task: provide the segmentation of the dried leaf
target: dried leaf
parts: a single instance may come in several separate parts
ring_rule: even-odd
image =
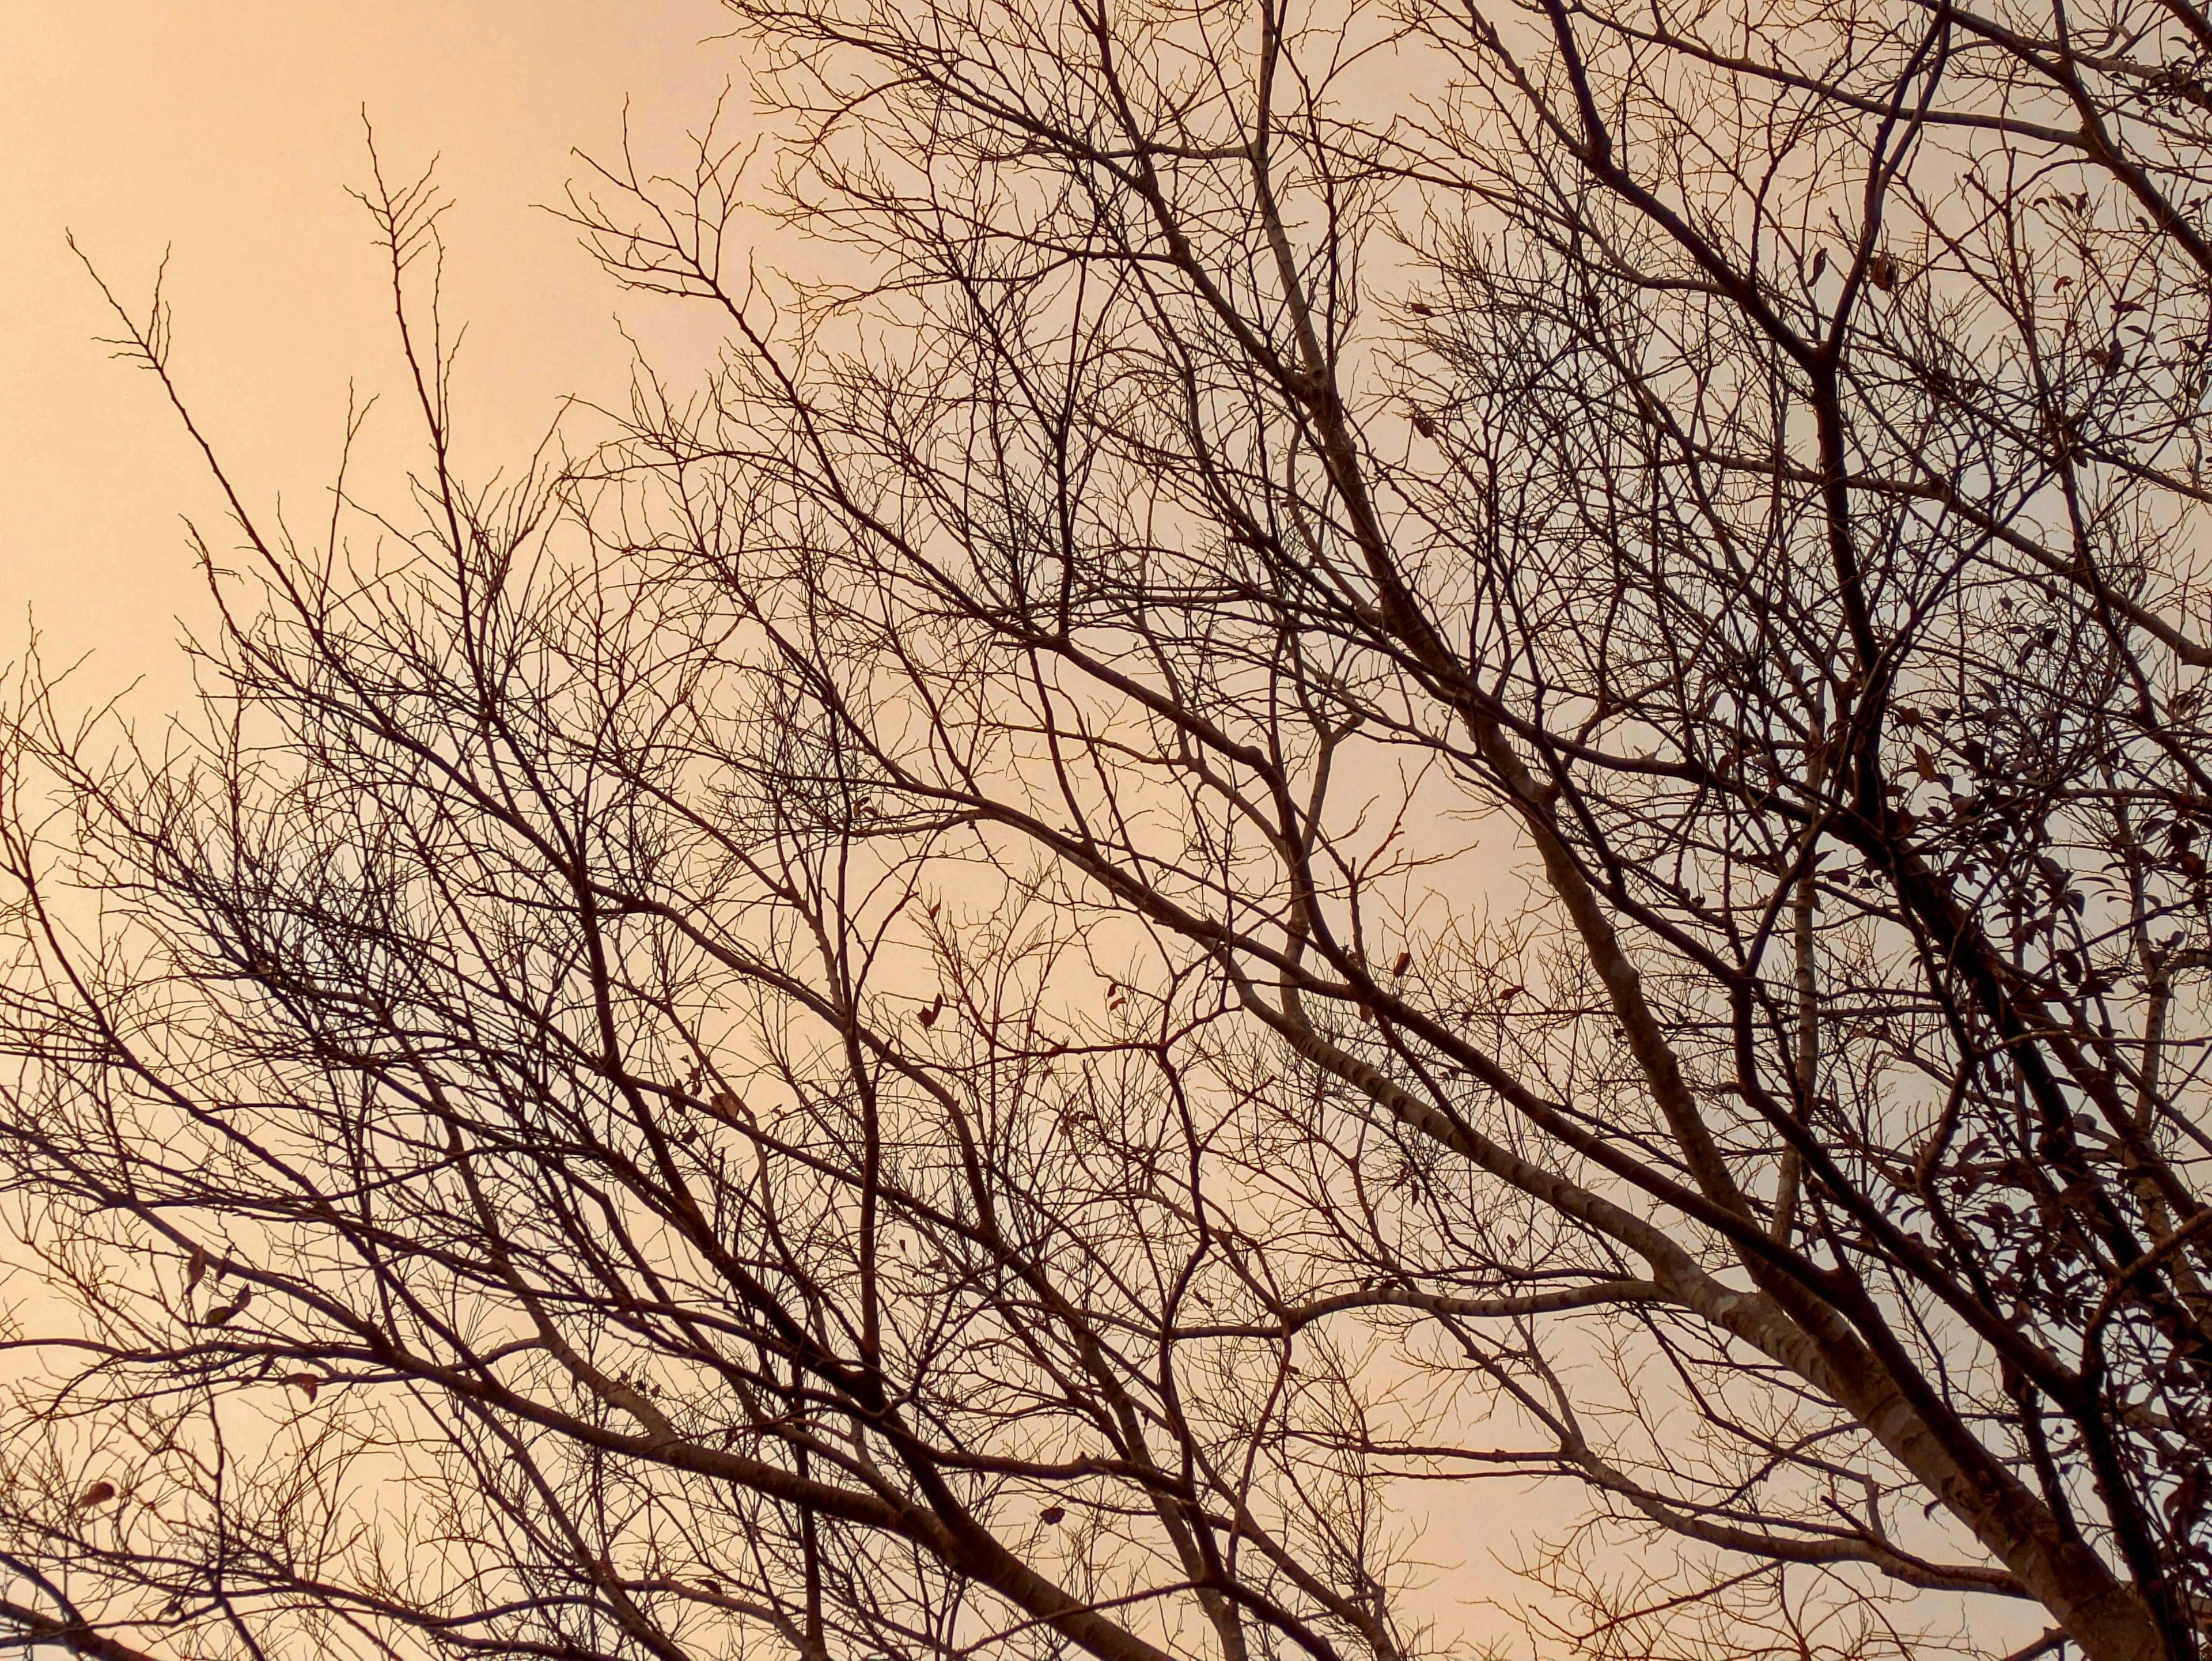
[[[187,1295],[194,1289],[204,1276],[208,1268],[208,1257],[204,1247],[195,1244],[188,1256],[184,1290]]]
[[[78,1501],[79,1509],[90,1509],[107,1503],[117,1496],[118,1489],[112,1482],[103,1479],[94,1482],[85,1491]]]
[[[1402,977],[1410,969],[1413,960],[1413,956],[1410,951],[1401,951],[1393,966],[1392,974],[1395,977]]]
[[[1039,1514],[1041,1521],[1048,1525],[1057,1524],[1066,1518],[1066,1512],[1064,1507],[1056,1505],[1044,1508]]]
[[[204,1327],[219,1327],[228,1323],[246,1309],[252,1300],[252,1289],[250,1285],[242,1287],[234,1301],[210,1308],[198,1323]]]
[[[322,1381],[318,1376],[311,1372],[301,1372],[289,1375],[285,1380],[287,1384],[301,1390],[311,1404],[315,1400]]]

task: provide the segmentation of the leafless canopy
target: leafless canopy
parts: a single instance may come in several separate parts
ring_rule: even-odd
[[[409,495],[342,483],[324,532],[295,540],[244,500],[205,555],[222,623],[199,648],[205,709],[161,743],[131,742],[30,666],[5,727],[4,1169],[21,1265],[0,1478],[1,1623],[19,1646],[104,1657],[427,1656],[1412,1659],[1485,1631],[1455,1558],[1502,1548],[1537,1649],[1626,1658],[2077,1652],[2093,1661],[2196,1661],[2212,1642],[2212,1117],[2208,1117],[2212,611],[2204,569],[2212,356],[2212,21],[2194,0],[734,0],[778,137],[757,154],[708,130],[675,174],[626,154],[586,165],[563,209],[617,283],[720,314],[720,359],[642,370],[627,411],[492,490],[459,478],[430,275],[439,203],[428,183],[371,189],[428,449]],[[160,303],[118,309],[125,345],[176,399]],[[812,242],[805,283],[755,262],[756,210]]]

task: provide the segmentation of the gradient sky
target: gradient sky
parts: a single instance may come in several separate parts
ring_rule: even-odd
[[[324,514],[349,389],[387,394],[378,419],[386,441],[410,437],[382,269],[363,211],[344,192],[365,182],[364,106],[393,173],[415,171],[434,154],[456,207],[447,221],[448,314],[470,328],[457,382],[463,471],[526,454],[567,393],[619,398],[630,355],[614,319],[623,301],[560,223],[539,210],[577,170],[571,146],[605,151],[619,136],[626,98],[647,155],[702,119],[726,83],[744,82],[738,48],[709,39],[726,21],[711,0],[0,0],[0,664],[17,660],[34,616],[50,663],[91,654],[75,703],[141,683],[132,709],[150,715],[189,693],[178,636],[208,611],[179,516],[194,517],[221,551],[233,544],[214,485],[151,377],[111,361],[94,337],[112,332],[96,289],[64,242],[70,230],[123,297],[142,307],[167,246],[177,379],[258,514],[282,501],[303,529]],[[1420,1542],[1439,1572],[1427,1599],[1449,1627],[1502,1583],[1487,1555],[1564,1517],[1567,1496],[1498,1483],[1427,1495],[1438,1510]],[[388,503],[397,494],[371,465],[368,489]]]
[[[205,614],[179,515],[192,515],[221,548],[229,538],[211,485],[153,379],[107,359],[101,301],[64,240],[70,230],[123,297],[142,305],[167,246],[175,332],[173,365],[199,417],[261,512],[281,494],[296,520],[322,512],[349,390],[398,391],[385,291],[366,216],[344,190],[365,181],[364,106],[393,171],[412,171],[433,156],[457,206],[447,222],[449,313],[470,325],[458,383],[465,450],[488,460],[527,449],[567,392],[607,394],[622,386],[629,355],[613,321],[618,299],[562,227],[532,204],[555,199],[576,167],[569,147],[604,149],[619,135],[627,96],[646,135],[681,133],[744,69],[733,46],[708,40],[727,20],[711,0],[106,0],[69,5],[0,0],[0,663],[16,660],[33,616],[51,660],[94,652],[84,691],[144,678],[142,705],[170,702],[187,687],[173,643],[184,621]],[[404,435],[403,407],[387,395],[378,420],[391,440]]]
[[[567,394],[619,398],[631,358],[615,316],[652,328],[654,303],[617,295],[565,228],[540,210],[579,170],[571,147],[605,153],[620,137],[627,98],[642,154],[665,155],[731,82],[744,102],[744,63],[713,0],[0,0],[0,665],[17,660],[34,617],[50,665],[91,653],[70,703],[78,709],[136,683],[128,708],[143,720],[189,698],[191,681],[175,642],[209,611],[179,516],[191,517],[221,552],[234,545],[216,487],[151,376],[112,360],[95,338],[113,332],[96,289],[64,241],[71,231],[121,298],[142,307],[167,246],[176,379],[257,515],[276,506],[310,536],[325,511],[349,389],[383,395],[372,438],[389,459],[413,435],[390,318],[387,279],[362,209],[345,192],[365,183],[364,106],[392,173],[407,174],[433,157],[456,206],[446,221],[447,317],[469,327],[456,385],[464,475],[527,455]],[[1420,1494],[1437,1507],[1419,1542],[1436,1575],[1422,1602],[1454,1628],[1502,1585],[1490,1562],[1536,1520],[1561,1521],[1563,1495],[1530,1496],[1516,1483]],[[352,483],[387,504],[398,496],[374,441]]]
[[[344,193],[367,179],[363,106],[392,173],[410,173],[433,156],[457,206],[447,220],[448,317],[469,326],[457,384],[463,471],[527,454],[566,394],[620,397],[630,355],[614,319],[652,307],[621,300],[562,226],[532,204],[555,200],[577,169],[571,146],[605,152],[620,135],[626,98],[646,155],[702,119],[726,83],[744,84],[738,48],[709,39],[726,21],[712,0],[0,0],[0,664],[17,660],[34,617],[49,663],[92,654],[76,689],[76,707],[138,682],[133,712],[149,716],[189,695],[179,635],[208,614],[179,516],[194,518],[220,551],[234,545],[213,484],[152,378],[108,359],[101,299],[64,240],[71,231],[121,297],[143,307],[166,246],[177,380],[258,514],[282,502],[304,531],[324,514],[349,390],[386,395],[377,419],[387,440],[410,438],[381,265],[363,210]],[[1487,1561],[1537,1520],[1557,1523],[1562,1500],[1500,1483],[1443,1495],[1421,1545],[1439,1572],[1427,1599],[1449,1626],[1500,1581]],[[386,503],[398,494],[371,465],[366,484]]]

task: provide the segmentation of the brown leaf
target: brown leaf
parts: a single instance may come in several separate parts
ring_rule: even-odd
[[[187,1295],[194,1289],[204,1276],[208,1267],[208,1256],[204,1248],[197,1244],[191,1247],[187,1261],[184,1290]]]
[[[917,1019],[925,1029],[933,1027],[943,1011],[945,999],[940,992],[930,1006],[917,1013]]]
[[[1412,424],[1418,434],[1425,438],[1434,438],[1438,429],[1434,420],[1424,411],[1415,408],[1411,416]]]
[[[252,1300],[252,1288],[248,1285],[241,1288],[234,1301],[210,1308],[198,1323],[202,1327],[216,1327],[225,1324],[246,1309]]]
[[[746,1111],[746,1105],[742,1098],[732,1092],[721,1091],[714,1093],[709,1098],[708,1105],[711,1111],[726,1122],[735,1123],[741,1122]]]
[[[1401,977],[1407,972],[1413,963],[1413,956],[1410,951],[1401,951],[1395,963],[1391,972],[1395,977]]]
[[[78,1500],[79,1509],[89,1509],[103,1505],[114,1499],[118,1493],[116,1485],[105,1479],[95,1482],[88,1488]]]
[[[1039,1514],[1041,1521],[1048,1525],[1057,1524],[1065,1518],[1066,1512],[1064,1507],[1056,1505],[1044,1508]]]
[[[1940,770],[1928,751],[1923,746],[1914,745],[1913,758],[1915,770],[1923,780],[1932,782],[1942,776]]]
[[[289,1375],[285,1380],[287,1384],[301,1390],[311,1404],[315,1400],[322,1381],[318,1376],[311,1372],[301,1372]]]

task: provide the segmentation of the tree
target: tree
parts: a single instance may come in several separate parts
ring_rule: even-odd
[[[26,1326],[4,1526],[17,1640],[100,1656],[409,1652],[691,1657],[763,1642],[803,1655],[1408,1656],[1455,1641],[1417,1615],[1419,1497],[1490,1476],[1577,1487],[1584,1521],[1528,1539],[1539,1640],[1598,1655],[1904,1655],[2027,1623],[2096,1661],[2199,1657],[2212,1624],[2204,969],[2212,960],[2202,535],[2212,262],[2204,213],[2212,20],[2193,5],[1435,6],[736,0],[787,139],[772,179],[709,130],[678,177],[622,156],[587,170],[565,209],[618,282],[721,309],[729,349],[697,387],[646,371],[614,434],[483,492],[452,474],[447,368],[420,289],[438,208],[428,183],[373,190],[429,447],[407,525],[342,487],[326,539],[295,545],[234,495],[244,574],[203,550],[222,610],[205,720],[157,754],[74,721],[33,664],[9,729],[8,1170],[27,1242],[76,1315]],[[740,253],[744,203],[779,202],[852,280],[766,279]],[[171,384],[159,300],[125,346]]]

